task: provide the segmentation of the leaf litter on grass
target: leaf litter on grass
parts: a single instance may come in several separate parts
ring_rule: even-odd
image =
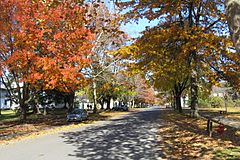
[[[12,142],[19,141],[25,139],[33,138],[44,135],[49,134],[57,133],[63,131],[80,127],[84,125],[92,124],[97,122],[98,121],[106,120],[112,117],[116,117],[124,115],[129,114],[129,112],[100,112],[102,113],[94,114],[90,115],[88,120],[80,123],[68,123],[66,120],[65,116],[48,116],[44,118],[40,115],[40,117],[33,120],[29,119],[26,123],[22,123],[18,121],[4,122],[1,124],[0,129],[0,145],[3,144],[14,143]]]
[[[205,160],[212,159],[222,159],[222,157],[217,157],[215,150],[222,150],[228,147],[235,147],[239,145],[240,141],[240,136],[236,135],[236,131],[228,127],[224,134],[219,134],[215,132],[214,133],[212,138],[207,135],[206,128],[207,121],[201,118],[197,119],[196,118],[192,118],[186,115],[177,113],[173,111],[169,110],[164,110],[160,113],[162,118],[167,124],[159,128],[159,143],[164,155],[166,159],[207,159]]]

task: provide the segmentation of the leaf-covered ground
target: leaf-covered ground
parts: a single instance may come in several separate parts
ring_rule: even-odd
[[[0,122],[0,145],[5,144],[24,139],[31,138],[47,134],[50,134],[70,129],[77,128],[81,126],[90,124],[94,123],[98,121],[105,120],[110,118],[128,114],[130,112],[103,112],[96,114],[89,114],[89,117],[87,121],[84,121],[80,123],[74,122],[76,123],[68,123],[66,120],[66,113],[64,112],[59,112],[61,113],[53,114],[49,114],[45,116],[41,115],[33,115],[30,117],[28,119],[25,123],[21,123],[21,122],[16,120],[12,121]]]
[[[206,129],[207,119],[201,119],[190,118],[188,115],[180,114],[170,110],[163,110],[161,114],[162,119],[167,123],[159,129],[159,143],[164,154],[166,159],[207,159],[205,160],[212,159],[240,159],[240,155],[229,151],[229,149],[238,150],[236,147],[240,145],[240,137],[239,132],[231,128],[225,128],[225,133],[221,134],[214,132],[212,138],[207,135]],[[224,154],[225,152],[230,153],[230,155]],[[231,154],[235,154],[233,158]],[[217,128],[217,125],[213,126]]]

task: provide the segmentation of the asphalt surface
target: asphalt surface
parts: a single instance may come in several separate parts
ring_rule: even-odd
[[[158,129],[162,124],[159,113],[161,111],[159,107],[153,107],[141,112],[133,113],[119,118],[101,122],[85,127],[83,127],[66,132],[59,133],[22,141],[4,146],[0,146],[0,160],[85,160],[83,159],[92,160],[106,160],[110,159],[115,160],[150,160],[161,159],[162,154],[158,146],[157,137],[157,133]]]

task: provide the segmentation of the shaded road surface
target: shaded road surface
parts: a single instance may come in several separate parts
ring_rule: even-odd
[[[79,160],[86,159],[106,160],[110,159],[115,160],[150,160],[161,159],[162,154],[157,143],[157,132],[162,123],[159,114],[161,108],[155,107],[142,112],[132,113],[129,115],[120,118],[102,122],[86,127],[82,127],[71,131],[55,134],[45,136],[34,139],[27,140],[5,146],[0,146],[0,159],[3,160],[71,160],[75,159]]]

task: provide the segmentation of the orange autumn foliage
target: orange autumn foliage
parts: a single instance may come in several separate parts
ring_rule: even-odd
[[[1,40],[0,44],[1,52],[1,61],[2,69],[18,75],[19,81],[30,84],[38,89],[56,89],[60,91],[68,92],[73,91],[83,84],[85,80],[82,72],[80,72],[92,62],[88,57],[91,53],[92,43],[94,36],[89,29],[85,27],[86,22],[85,8],[80,6],[78,3],[73,0],[68,0],[63,2],[48,0],[5,0],[0,3],[6,10],[1,11],[5,17],[5,21],[0,20]]]

